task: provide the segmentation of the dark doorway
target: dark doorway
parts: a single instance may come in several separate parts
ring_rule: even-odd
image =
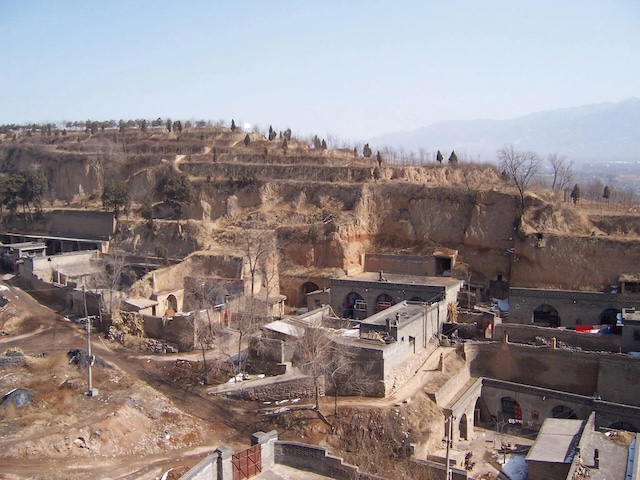
[[[557,310],[552,306],[548,304],[542,304],[535,309],[533,313],[533,323],[538,324],[544,326],[555,327],[559,327],[561,324],[561,320]]]

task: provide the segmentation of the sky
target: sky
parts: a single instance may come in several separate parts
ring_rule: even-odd
[[[62,1],[0,0],[0,124],[73,120],[156,118],[225,120],[284,130],[289,127],[296,135],[329,135],[346,140],[365,140],[383,133],[416,129],[437,121],[486,118],[505,119],[545,110],[640,97],[640,3],[636,0],[448,0],[343,1],[323,0],[208,0],[183,2],[155,0]]]

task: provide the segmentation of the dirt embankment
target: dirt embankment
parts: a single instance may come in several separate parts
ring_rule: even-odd
[[[118,242],[128,251],[152,255],[165,248],[170,257],[182,257],[195,250],[215,251],[233,245],[233,232],[254,229],[275,232],[292,271],[299,267],[348,270],[359,265],[363,252],[404,250],[418,254],[435,245],[459,250],[459,260],[479,282],[500,274],[510,280],[512,285],[546,287],[599,289],[614,282],[620,273],[628,270],[640,229],[640,216],[631,213],[589,210],[562,203],[544,193],[528,195],[526,211],[520,222],[516,197],[491,166],[470,164],[410,166],[378,165],[374,158],[355,157],[351,151],[315,150],[300,142],[292,141],[286,153],[278,141],[271,142],[251,133],[249,145],[244,146],[244,133],[221,128],[200,131],[194,129],[177,134],[156,130],[146,135],[132,131],[120,136],[117,132],[77,133],[71,137],[23,139],[0,146],[0,170],[9,173],[38,165],[48,173],[52,197],[77,207],[100,208],[100,195],[104,179],[120,178],[128,180],[134,201],[140,201],[147,195],[155,196],[155,229],[146,228],[140,218],[123,227]],[[187,172],[195,187],[197,199],[183,212],[188,220],[180,231],[169,209],[163,207],[155,188],[156,180],[168,169]]]

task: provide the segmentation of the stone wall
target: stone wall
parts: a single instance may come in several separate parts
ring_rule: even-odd
[[[366,254],[365,259],[365,271],[372,272],[383,271],[387,273],[422,276],[436,276],[436,263],[433,257],[406,255]]]
[[[279,379],[269,379],[268,381],[244,382],[241,383],[241,388],[236,388],[221,393],[228,397],[243,400],[264,402],[268,401],[272,402],[286,399],[305,398],[315,398],[315,387],[313,378],[296,376]],[[324,378],[318,378],[320,396],[324,396]]]
[[[640,363],[640,359],[621,354],[589,352],[516,344],[480,343],[466,343],[465,348],[465,355],[469,364],[472,376],[482,376],[591,397],[597,395],[604,401],[614,402],[634,406],[640,406]]]

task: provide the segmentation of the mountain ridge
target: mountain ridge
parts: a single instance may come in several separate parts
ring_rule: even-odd
[[[497,150],[506,144],[513,144],[520,149],[534,150],[542,155],[554,152],[567,156],[576,161],[640,160],[640,98],[631,97],[620,102],[608,102],[542,111],[508,119],[492,119],[451,120],[437,122],[414,130],[388,133],[371,138],[369,143],[377,148],[384,145],[399,146],[411,150],[422,148],[445,151],[453,150],[474,160],[493,160]]]

